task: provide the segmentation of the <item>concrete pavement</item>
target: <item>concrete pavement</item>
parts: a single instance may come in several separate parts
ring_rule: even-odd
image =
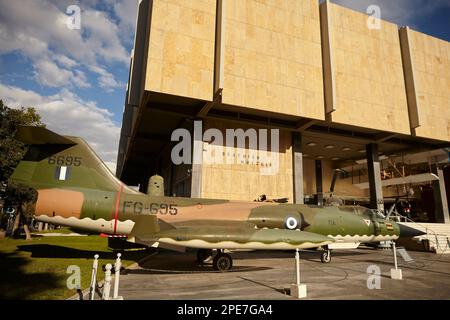
[[[289,285],[295,281],[294,252],[267,251],[233,252],[234,266],[232,272],[224,273],[214,272],[211,265],[199,266],[195,261],[195,252],[183,254],[167,251],[162,251],[121,276],[119,294],[127,300],[154,299],[227,299],[231,300],[242,299],[292,299],[289,295]],[[301,251],[301,282],[307,284],[308,299],[450,299],[450,255],[438,255],[430,253],[408,251],[415,262],[406,263],[399,257],[400,267],[403,271],[403,280],[390,280],[390,270],[393,266],[392,252],[365,248],[359,249],[333,252],[331,264],[321,264],[319,252],[309,251]],[[368,270],[370,266],[381,270],[380,289],[369,290],[367,286]]]

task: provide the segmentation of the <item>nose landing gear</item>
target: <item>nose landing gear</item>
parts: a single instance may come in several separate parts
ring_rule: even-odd
[[[213,251],[209,249],[201,249],[197,250],[197,262],[200,264],[202,264],[213,255]]]

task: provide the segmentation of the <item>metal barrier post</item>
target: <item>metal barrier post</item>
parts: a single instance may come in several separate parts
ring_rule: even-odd
[[[299,285],[300,285],[300,264],[299,249],[296,249],[295,259],[296,261],[296,284]]]
[[[119,253],[118,252],[117,257],[115,264],[115,275],[114,284],[113,299],[116,300],[123,300],[123,297],[118,296],[119,286],[119,281],[121,266],[121,261],[120,256],[121,258],[121,253]]]
[[[305,284],[300,284],[300,259],[299,250],[300,249],[296,248],[295,258],[296,272],[296,282],[295,284],[291,284],[291,286],[290,291],[291,289],[290,295],[296,298],[305,298],[307,295],[307,289]]]
[[[396,246],[395,242],[392,243],[394,258],[394,265],[396,270],[398,269],[397,256]]]
[[[98,261],[99,255],[97,254],[95,255],[94,256],[94,260],[92,269],[91,280],[89,296],[89,300],[94,300],[95,291],[96,285],[96,280],[98,265]]]
[[[402,270],[398,268],[397,258],[397,254],[396,245],[394,241],[392,241],[392,246],[394,257],[394,263],[395,269],[391,269],[391,279],[400,280],[402,280]]]
[[[106,268],[104,285],[103,290],[102,300],[109,300],[110,298],[111,280],[111,272],[112,266],[111,264],[107,264],[105,268]]]

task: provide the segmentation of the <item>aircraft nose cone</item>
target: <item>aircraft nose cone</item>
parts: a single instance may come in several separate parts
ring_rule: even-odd
[[[427,234],[424,232],[411,227],[400,224],[399,223],[400,234],[400,238],[409,238],[423,235]]]

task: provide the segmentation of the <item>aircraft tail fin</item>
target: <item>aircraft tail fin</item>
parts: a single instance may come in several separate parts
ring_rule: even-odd
[[[29,146],[28,151],[22,160],[16,168],[10,179],[11,180],[29,185],[37,189],[60,188],[83,188],[96,189],[108,191],[117,191],[122,184],[114,175],[104,163],[83,139],[76,137],[62,136],[45,128],[39,127],[20,127],[16,134],[16,139],[23,142]]]
[[[29,145],[41,145],[50,144],[57,145],[57,144],[70,146],[75,144],[74,142],[58,134],[43,127],[24,126],[20,126],[17,130],[15,135],[15,139]]]

